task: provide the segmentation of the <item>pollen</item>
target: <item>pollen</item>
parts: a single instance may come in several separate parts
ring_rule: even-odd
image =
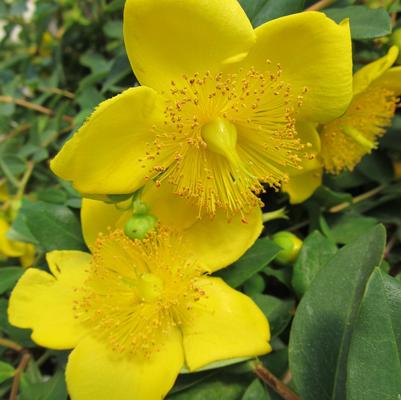
[[[93,258],[84,287],[77,292],[74,305],[75,317],[88,327],[92,334],[107,345],[116,353],[126,356],[138,356],[149,357],[153,352],[158,351],[163,339],[172,329],[179,328],[191,319],[191,309],[204,293],[197,284],[204,272],[186,252],[182,240],[177,234],[160,228],[142,240],[129,240],[120,229],[98,237],[93,254]]]
[[[327,124],[322,127],[321,136],[322,149],[321,154],[325,169],[330,173],[335,174],[341,173],[344,170],[352,171],[363,156],[369,153],[377,147],[377,139],[385,133],[385,128],[390,126],[399,101],[392,91],[384,88],[376,87],[371,87],[358,95],[354,98],[345,114],[332,122]]]
[[[201,74],[196,73],[192,76],[183,76],[181,80],[171,82],[171,86],[163,95],[165,99],[164,122],[163,126],[154,127],[157,137],[154,143],[149,145],[148,157],[163,161],[148,174],[156,176],[161,185],[165,181],[173,185],[176,195],[195,201],[199,208],[199,215],[203,212],[214,215],[218,209],[223,209],[229,217],[239,212],[245,215],[250,209],[261,204],[257,196],[265,190],[265,186],[278,190],[283,182],[287,181],[287,167],[299,168],[303,159],[310,156],[297,135],[295,124],[295,118],[306,92],[292,94],[290,86],[281,79],[282,71],[280,65],[273,66],[267,62],[268,71],[258,71],[253,67],[248,70],[240,70],[236,73]]]

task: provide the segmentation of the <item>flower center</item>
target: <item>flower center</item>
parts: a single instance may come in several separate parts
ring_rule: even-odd
[[[202,126],[201,131],[201,135],[209,150],[217,154],[224,156],[228,161],[234,165],[240,162],[236,149],[237,139],[237,129],[232,123],[222,118],[219,118]]]
[[[150,273],[146,273],[141,275],[137,282],[137,285],[136,285],[138,292],[141,301],[150,303],[155,301],[156,299],[160,298],[163,288],[163,282],[159,277],[154,274]]]
[[[172,329],[176,329],[190,321],[193,305],[204,293],[198,286],[198,282],[203,272],[187,254],[181,239],[171,232],[159,227],[158,231],[152,231],[144,240],[129,240],[120,229],[106,235],[101,235],[96,241],[91,268],[83,288],[77,293],[74,308],[76,318],[87,327],[90,333],[105,343],[115,352],[127,356],[131,355],[148,357],[162,345],[164,336],[168,335]]]
[[[341,172],[345,169],[352,170],[362,157],[370,152],[377,147],[377,138],[381,136],[385,133],[385,128],[391,125],[391,121],[397,106],[398,100],[394,93],[385,88],[377,87],[371,87],[354,97],[345,115],[323,126],[321,132],[321,141],[322,145],[321,154],[325,169],[331,173],[337,174]]]
[[[292,94],[289,85],[281,80],[281,66],[274,67],[267,62],[265,71],[258,71],[253,67],[248,70],[241,69],[236,73],[219,73],[214,75],[207,71],[204,75],[197,73],[190,77],[185,76],[179,81],[171,83],[170,91],[163,93],[166,103],[164,125],[155,127],[157,139],[149,148],[148,158],[157,159],[164,161],[154,167],[149,176],[157,177],[157,184],[161,184],[165,180],[174,186],[177,195],[191,199],[199,205],[199,215],[204,211],[213,216],[218,208],[224,209],[229,217],[239,212],[244,215],[254,207],[261,205],[257,195],[264,191],[263,183],[277,190],[283,181],[288,180],[287,167],[299,167],[302,159],[309,156],[305,151],[305,145],[300,142],[295,127],[295,115],[298,107],[301,106],[303,93]]]

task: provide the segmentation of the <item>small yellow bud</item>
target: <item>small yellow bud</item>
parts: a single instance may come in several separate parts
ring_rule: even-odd
[[[296,259],[301,248],[303,243],[298,237],[291,233],[286,231],[280,231],[273,235],[272,241],[279,245],[282,249],[278,254],[274,260],[283,265],[293,263]]]

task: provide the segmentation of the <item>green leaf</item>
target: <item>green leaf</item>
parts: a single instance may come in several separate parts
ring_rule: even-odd
[[[168,396],[168,399],[173,400],[215,400],[238,400],[243,392],[246,386],[244,381],[238,377],[234,380],[228,375],[221,374],[218,377],[214,376],[196,385],[189,388],[189,389],[178,392]]]
[[[354,242],[341,249],[319,273],[299,304],[293,323],[290,337],[289,350],[290,367],[296,388],[303,400],[346,400],[346,383],[347,361],[352,335],[365,289],[370,276],[376,266],[380,265],[383,255],[386,236],[383,225],[378,225]]]
[[[294,300],[290,299],[283,300],[273,296],[261,294],[257,294],[251,297],[263,312],[268,320],[270,325],[271,333],[272,337],[278,336],[288,325],[292,317],[294,305],[295,304]]]
[[[401,283],[393,278],[376,269],[369,279],[361,306],[358,320],[354,328],[349,354],[348,363],[347,400],[375,400],[379,399],[383,400],[398,399],[401,393],[401,320],[400,316],[401,304]]]
[[[240,286],[246,281],[265,267],[270,262],[271,262],[281,249],[280,247],[270,240],[264,239],[258,239],[255,243],[240,259],[231,266],[229,268],[219,271],[216,275],[224,279],[226,283],[235,288]]]
[[[304,0],[279,0],[281,1],[273,0],[240,0],[241,5],[247,14],[253,25],[255,27],[273,19],[281,17],[287,15],[299,12],[303,10]]]
[[[391,33],[391,20],[389,14],[382,8],[371,9],[362,5],[355,6],[351,6],[342,8],[333,8],[324,10],[325,14],[339,24],[344,19],[349,18],[350,20],[351,35],[353,39],[367,39],[379,37],[387,35]]]
[[[343,202],[352,203],[352,196],[348,193],[340,192],[336,192],[332,190],[326,186],[320,186],[313,195],[313,199],[315,199],[318,203],[327,208],[332,207]]]
[[[60,249],[64,250],[75,249],[85,249],[83,241],[80,224],[74,213],[67,207],[39,201],[34,203],[24,199],[20,212],[26,225],[41,247],[48,251]]]
[[[293,268],[292,285],[299,298],[305,293],[318,273],[337,252],[337,248],[330,240],[325,237],[318,231],[315,231],[305,239],[303,245]]]
[[[14,367],[7,363],[0,361],[0,383],[1,383],[13,377],[15,373],[15,371]]]
[[[1,294],[10,289],[14,287],[15,284],[20,277],[23,273],[24,271],[22,267],[2,267],[4,268],[0,268],[0,294]]]
[[[57,371],[49,380],[40,382],[32,381],[28,379],[24,380],[21,389],[21,400],[67,400],[67,393],[64,374],[62,371]]]
[[[270,400],[270,397],[264,386],[260,381],[259,379],[255,379],[248,387],[242,397],[242,400]]]
[[[386,183],[390,183],[393,178],[393,167],[390,158],[383,153],[377,151],[367,156],[364,157],[357,167],[358,172],[359,172],[373,181],[384,184]]]
[[[354,241],[362,235],[369,229],[376,225],[377,221],[375,218],[360,216],[352,214],[344,214],[332,227],[331,232],[331,236],[335,241],[337,243],[342,244],[346,244],[350,243]]]

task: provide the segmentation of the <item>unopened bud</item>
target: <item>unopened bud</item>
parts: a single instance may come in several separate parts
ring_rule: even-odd
[[[124,227],[124,232],[129,238],[134,239],[141,239],[145,238],[148,233],[155,228],[157,223],[157,219],[153,215],[147,214],[135,214],[127,221]]]
[[[301,248],[303,243],[298,237],[291,233],[286,231],[281,231],[275,234],[274,233],[272,240],[283,249],[278,253],[278,254],[274,260],[283,265],[293,263],[296,259]]]

